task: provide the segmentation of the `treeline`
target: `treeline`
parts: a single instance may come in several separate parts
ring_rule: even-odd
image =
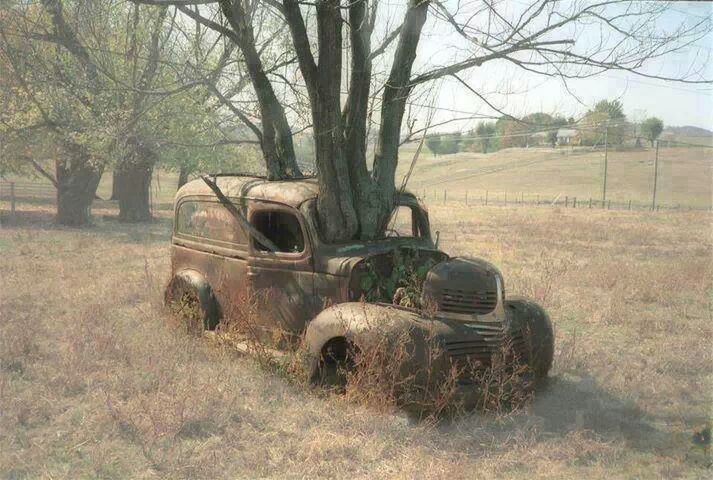
[[[111,0],[101,2],[44,0],[40,2],[21,2],[0,12],[0,150],[0,174],[34,174],[50,180],[57,188],[57,222],[66,225],[83,225],[90,222],[90,211],[102,175],[112,174],[115,188],[112,197],[119,201],[119,219],[130,223],[151,220],[150,187],[153,172],[158,166],[177,172],[182,183],[195,171],[213,171],[223,168],[245,169],[252,160],[259,163],[258,140],[245,126],[254,116],[252,102],[243,102],[241,111],[231,111],[226,98],[238,97],[248,83],[239,73],[232,43],[191,22],[177,22],[175,9]],[[248,122],[235,121],[242,115]]]
[[[548,147],[553,148],[564,145],[573,146],[592,146],[605,144],[618,145],[629,143],[639,146],[645,141],[652,145],[662,132],[664,127],[663,121],[653,116],[642,121],[629,121],[623,111],[623,104],[618,100],[601,100],[579,119],[540,112],[530,114],[518,119],[513,117],[502,117],[494,121],[479,123],[476,128],[465,132],[434,134],[427,137],[426,143],[433,155],[446,155],[461,152],[479,152],[486,153],[508,148]]]

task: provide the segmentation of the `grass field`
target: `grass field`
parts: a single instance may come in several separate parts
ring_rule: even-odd
[[[449,202],[463,203],[468,191],[470,204],[482,204],[487,189],[490,202],[502,204],[506,196],[511,203],[524,195],[525,203],[535,203],[538,199],[549,204],[556,198],[561,204],[566,197],[571,201],[575,196],[582,205],[592,198],[595,203],[602,198],[603,151],[583,147],[575,149],[559,148],[555,150],[542,147],[526,149],[513,148],[487,154],[468,152],[434,157],[425,146],[419,157],[416,168],[408,183],[408,188],[422,197],[425,192],[428,202],[442,202],[444,190]],[[667,208],[681,208],[710,209],[713,205],[713,148],[672,148],[660,147],[657,195],[657,204]],[[636,150],[614,151],[608,152],[607,197],[615,208],[625,208],[630,200],[634,208],[645,209],[651,205],[654,170],[654,150],[645,148]],[[176,173],[156,171],[152,191],[154,203],[166,205],[172,201],[176,183]],[[397,185],[409,169],[417,144],[411,143],[402,147],[397,175]],[[111,175],[108,171],[103,177],[98,190],[99,197],[109,198],[111,194]],[[696,138],[694,143],[703,144],[713,140]],[[13,178],[21,183],[29,179]],[[53,188],[45,181],[48,189]]]
[[[468,152],[435,157],[424,146],[408,187],[421,194],[425,190],[428,195],[440,199],[445,189],[449,198],[463,200],[467,189],[471,200],[478,201],[487,189],[492,198],[508,194],[511,200],[523,193],[527,200],[534,200],[536,195],[551,200],[558,196],[576,197],[581,201],[602,199],[603,163],[604,152],[600,150],[580,149],[576,150],[540,148],[520,149],[509,149],[487,154]],[[671,206],[679,205],[710,208],[713,194],[713,148],[662,148],[659,153],[658,203]],[[608,152],[607,198],[613,202],[625,203],[631,200],[634,204],[651,205],[655,152],[649,148],[630,151],[612,151]],[[398,176],[405,175],[417,145],[409,144],[402,149]]]
[[[0,478],[315,478],[706,478],[711,459],[692,445],[691,436],[711,419],[713,368],[711,302],[713,298],[711,215],[703,212],[648,213],[541,208],[432,206],[430,214],[447,253],[485,257],[503,268],[507,292],[530,295],[549,308],[557,328],[557,350],[551,384],[523,411],[501,416],[474,413],[439,426],[410,423],[400,412],[376,413],[337,396],[310,391],[260,369],[253,360],[188,337],[168,327],[161,313],[161,290],[168,277],[170,212],[158,209],[156,223],[143,226],[122,225],[103,216],[116,214],[113,204],[101,203],[95,210],[97,225],[82,231],[53,226],[50,206],[20,203],[17,224],[0,228]]]

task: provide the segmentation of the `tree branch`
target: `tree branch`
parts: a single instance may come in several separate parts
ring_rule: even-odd
[[[280,250],[271,240],[266,237],[252,225],[232,202],[231,200],[226,197],[215,181],[211,180],[206,174],[200,177],[209,187],[214,192],[216,196],[232,216],[236,219],[243,229],[259,243],[272,252],[279,252]]]

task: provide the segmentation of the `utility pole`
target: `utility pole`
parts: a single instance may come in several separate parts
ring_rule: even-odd
[[[657,139],[656,142],[655,158],[654,167],[654,179],[653,184],[652,207],[652,211],[655,211],[656,207],[657,180],[658,174],[658,169],[659,147],[659,142]]]
[[[606,200],[607,184],[608,158],[608,122],[607,120],[605,130],[605,137],[604,141],[605,145],[604,160],[603,186],[602,197],[602,204],[603,206]]]

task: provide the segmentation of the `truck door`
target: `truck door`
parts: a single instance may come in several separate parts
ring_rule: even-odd
[[[264,309],[263,319],[266,328],[276,327],[292,334],[298,334],[304,329],[307,322],[317,313],[313,285],[313,272],[312,249],[302,215],[298,210],[283,204],[265,201],[250,201],[248,219],[252,226],[274,243],[278,247],[278,251],[272,252],[251,237],[250,242],[247,272],[251,293]]]

